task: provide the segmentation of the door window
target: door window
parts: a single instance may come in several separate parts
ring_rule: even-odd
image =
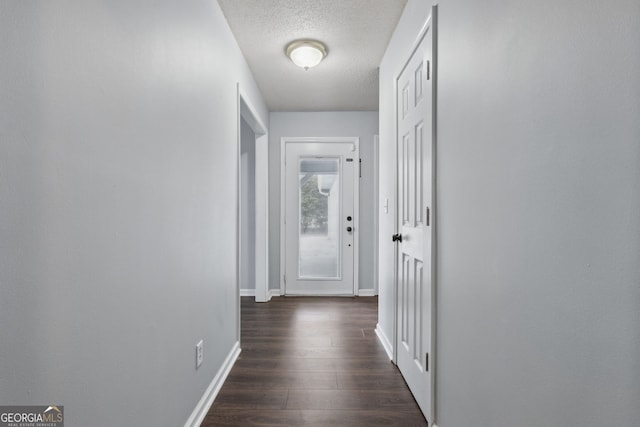
[[[341,247],[340,206],[341,194],[339,158],[305,158],[299,160],[299,235],[298,278],[305,279],[341,279]]]

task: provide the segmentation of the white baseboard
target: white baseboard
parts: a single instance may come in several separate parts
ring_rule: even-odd
[[[199,427],[208,412],[221,388],[223,384],[230,372],[241,351],[239,342],[236,342],[218,372],[215,376],[197,405],[191,415],[185,423],[184,427]]]
[[[375,332],[379,340],[383,346],[390,360],[393,360],[393,346],[392,346],[390,341],[386,336],[382,330],[379,324],[377,324],[375,330]]]
[[[365,297],[372,297],[378,295],[376,289],[358,289],[358,296]],[[273,297],[277,297],[281,296],[280,289],[269,289],[268,294],[268,301]],[[241,297],[246,295],[242,291],[254,291],[254,294],[248,294],[245,296],[249,296],[256,295],[254,290],[241,290]]]
[[[281,296],[280,289],[269,289],[268,294],[268,300],[269,300],[274,297],[278,297]]]
[[[240,296],[251,296],[255,297],[256,293],[255,288],[253,289],[240,289]]]

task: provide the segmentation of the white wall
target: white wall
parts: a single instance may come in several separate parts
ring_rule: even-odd
[[[374,136],[378,130],[378,112],[300,112],[296,113],[280,112],[271,112],[270,117],[269,153],[270,177],[270,200],[269,205],[270,227],[269,238],[270,242],[269,251],[270,289],[276,289],[280,287],[280,189],[281,184],[280,151],[282,137],[360,137],[360,155],[362,159],[362,178],[360,182],[360,247],[359,288],[373,290],[375,285],[374,252],[374,179]]]
[[[256,158],[255,154],[256,148],[255,133],[243,118],[241,124],[241,201],[240,216],[241,256],[240,286],[241,290],[255,290],[255,264],[256,260],[255,253],[256,244],[255,233],[255,162]]]
[[[175,426],[184,424],[235,343],[238,310],[236,280],[237,81],[241,84],[266,124],[268,115],[249,70],[216,2],[195,0],[180,1],[56,1],[3,1],[0,7],[0,272],[0,403],[24,405],[54,403],[65,405],[68,426],[160,425]],[[194,345],[204,338],[204,364],[196,372]]]
[[[481,426],[632,426],[640,420],[640,155],[640,4],[635,0],[604,1],[516,1],[488,2],[444,0],[439,7],[437,227],[438,242],[436,410],[438,427]],[[394,78],[429,10],[429,2],[410,0],[386,53],[380,69],[381,197],[393,197]],[[388,236],[393,229],[393,216],[380,213],[380,326],[390,338],[393,332],[392,249]]]

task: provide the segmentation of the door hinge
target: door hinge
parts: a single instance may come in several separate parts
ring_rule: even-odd
[[[286,286],[286,275],[283,275],[283,281]]]
[[[362,178],[362,159],[359,159],[359,178]]]
[[[425,359],[425,372],[428,372],[429,370],[429,354],[427,351]]]
[[[426,226],[430,226],[430,208],[428,207],[426,207]]]
[[[431,61],[427,60],[426,69],[427,67],[427,80],[430,80],[431,75],[430,70],[430,62]]]

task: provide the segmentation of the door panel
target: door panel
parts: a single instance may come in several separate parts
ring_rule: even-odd
[[[433,246],[433,221],[431,217],[434,197],[433,162],[433,115],[434,111],[433,92],[433,82],[430,69],[433,62],[433,42],[432,25],[428,25],[422,39],[397,80],[398,130],[397,140],[398,176],[398,220],[397,229],[402,238],[398,245],[397,302],[396,361],[409,387],[430,424],[433,420],[434,385],[433,378],[434,310],[432,270]]]
[[[358,162],[357,144],[343,142],[290,142],[285,144],[285,240],[285,295],[354,295],[354,274],[356,222],[355,195],[357,185],[355,173]]]

